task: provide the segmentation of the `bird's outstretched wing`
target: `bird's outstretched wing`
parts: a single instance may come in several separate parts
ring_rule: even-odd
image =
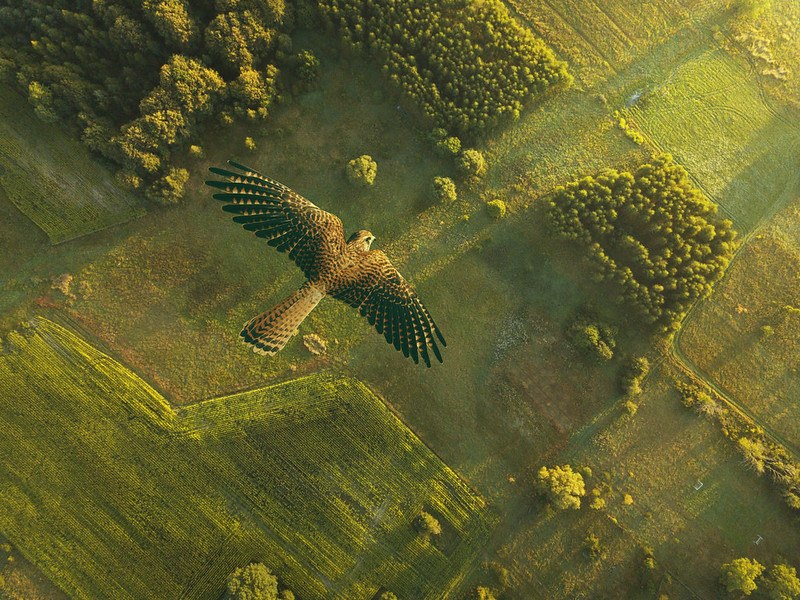
[[[212,196],[216,199],[226,203],[222,210],[235,214],[233,220],[259,237],[266,239],[270,245],[282,252],[287,252],[309,279],[315,279],[328,260],[341,254],[346,249],[342,222],[338,217],[321,209],[287,187],[249,168],[232,161],[227,162],[240,173],[211,166],[210,171],[226,179],[222,181],[206,181],[207,185],[222,190]]]
[[[446,347],[446,341],[425,307],[413,289],[404,279],[381,250],[372,250],[362,255],[360,261],[337,286],[329,290],[330,295],[358,309],[387,341],[417,364],[421,358],[427,366],[431,366],[429,348],[438,361],[443,362],[439,346]]]

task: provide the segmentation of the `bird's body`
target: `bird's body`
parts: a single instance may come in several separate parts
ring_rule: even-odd
[[[367,230],[359,230],[345,242],[342,222],[338,217],[320,209],[288,188],[246,167],[230,162],[240,173],[211,167],[211,172],[225,177],[226,181],[206,181],[208,185],[223,190],[213,196],[227,203],[223,210],[236,214],[234,220],[295,260],[308,279],[302,287],[273,308],[253,318],[245,324],[240,335],[256,352],[271,355],[283,348],[305,318],[324,297],[331,296],[358,309],[387,341],[416,362],[421,358],[426,365],[430,366],[429,348],[441,363],[442,358],[437,342],[446,345],[444,338],[414,291],[396,270],[382,251],[369,249],[375,237]]]

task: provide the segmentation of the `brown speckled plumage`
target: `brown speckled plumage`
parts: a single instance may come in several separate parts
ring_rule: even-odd
[[[240,336],[254,351],[271,355],[282,349],[311,310],[326,296],[331,296],[359,310],[388,342],[416,363],[422,360],[427,366],[431,365],[430,352],[441,363],[442,358],[439,346],[446,346],[445,339],[415,292],[394,267],[382,251],[368,249],[375,237],[366,230],[357,231],[346,243],[342,222],[338,217],[321,209],[285,186],[245,166],[229,161],[238,172],[212,167],[211,172],[223,177],[224,181],[206,181],[208,185],[221,190],[212,197],[226,203],[222,209],[236,215],[233,220],[291,257],[309,279],[302,287],[272,309],[255,317],[245,324]]]

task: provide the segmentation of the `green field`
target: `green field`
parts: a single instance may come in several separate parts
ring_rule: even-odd
[[[800,379],[797,372],[800,361],[800,344],[797,333],[800,326],[800,315],[793,313],[785,307],[800,307],[800,202],[795,201],[782,211],[749,242],[731,266],[728,277],[720,284],[716,294],[693,312],[679,341],[681,350],[702,370],[781,437],[796,452],[800,452]],[[763,331],[763,327],[771,327],[772,333]]]
[[[128,370],[60,326],[41,318],[30,328],[10,334],[4,343],[8,351],[0,360],[0,395],[5,399],[2,414],[2,511],[0,526],[15,546],[71,597],[218,597],[231,570],[252,560],[267,562],[300,597],[369,598],[382,586],[408,598],[437,598],[458,586],[469,571],[488,533],[490,518],[485,502],[408,430],[376,396],[357,380],[317,375],[276,386],[202,402],[175,413],[161,395]],[[446,531],[432,543],[415,532],[410,521],[424,509],[439,517]]]
[[[625,598],[658,598],[660,592],[677,599],[722,597],[717,581],[718,570],[707,568],[745,554],[766,563],[774,556],[794,557],[800,552],[800,532],[787,525],[793,518],[788,508],[778,503],[769,483],[744,474],[740,456],[716,430],[715,425],[698,417],[682,406],[672,385],[668,366],[657,368],[648,379],[635,416],[628,415],[619,404],[599,413],[592,422],[572,436],[566,448],[552,461],[591,466],[593,474],[586,481],[587,491],[599,487],[607,506],[598,512],[584,507],[579,514],[554,514],[542,511],[515,532],[500,552],[511,560],[512,572],[520,588],[530,591],[524,598],[596,598],[596,589],[625,589]],[[584,539],[590,531],[597,534],[608,555],[599,562],[590,561],[583,550]],[[644,546],[652,549],[658,567],[653,573],[642,566]],[[623,504],[624,493],[632,495],[633,505]],[[752,544],[759,534],[765,539],[760,545]],[[704,484],[698,491],[693,487],[699,480]]]
[[[558,186],[609,167],[624,169],[646,162],[656,147],[669,152],[732,214],[745,234],[791,199],[798,134],[783,117],[797,117],[763,98],[763,83],[728,36],[728,13],[710,2],[572,0],[567,4],[514,0],[516,15],[569,60],[580,84],[540,98],[513,125],[480,143],[491,166],[485,181],[470,188],[462,183],[452,162],[433,153],[426,128],[399,104],[375,65],[338,47],[322,32],[295,35],[295,49],[310,47],[322,59],[320,81],[278,107],[267,125],[212,131],[201,141],[207,158],[191,159],[186,201],[102,233],[53,247],[0,197],[0,240],[14,244],[14,257],[0,256],[0,324],[4,332],[37,314],[75,323],[85,338],[114,357],[88,361],[52,352],[52,344],[33,331],[17,345],[39,351],[44,373],[54,364],[74,383],[88,373],[105,387],[88,389],[48,382],[32,369],[26,379],[60,402],[29,401],[18,410],[0,410],[0,420],[22,423],[38,433],[27,442],[20,424],[4,447],[22,467],[58,482],[26,500],[0,495],[12,510],[0,515],[0,529],[67,594],[109,595],[125,547],[148,575],[128,574],[130,590],[145,591],[158,581],[174,592],[219,591],[227,571],[250,560],[263,560],[303,599],[319,595],[368,600],[384,584],[403,600],[491,582],[477,562],[494,559],[509,568],[513,586],[502,598],[717,598],[719,565],[737,556],[796,557],[800,547],[793,517],[769,481],[750,473],[715,425],[684,409],[669,380],[676,367],[667,341],[631,320],[626,307],[607,302],[609,288],[590,279],[577,249],[554,240],[543,227],[542,199]],[[444,365],[426,371],[401,358],[355,311],[329,299],[322,301],[281,354],[266,360],[236,342],[241,324],[300,286],[303,278],[290,261],[232,224],[202,185],[206,168],[232,157],[281,181],[342,218],[347,233],[365,226],[418,291],[448,339]],[[749,347],[759,351],[732,357],[773,315],[771,302],[794,303],[800,218],[793,211],[760,239],[751,236],[713,297],[691,314],[681,345],[711,374],[773,429],[796,427],[797,414],[785,399],[797,394],[795,325]],[[607,485],[607,508],[553,515],[532,495],[531,468],[567,462],[593,468],[587,487]],[[618,355],[606,364],[591,363],[564,336],[578,309],[589,304],[617,330]],[[160,497],[181,498],[178,512],[151,493],[136,507],[129,487],[123,496],[131,512],[111,515],[110,495],[86,496],[86,471],[104,488],[135,475],[147,490],[165,481]],[[624,413],[616,381],[625,358],[645,353],[655,366],[634,417]],[[440,548],[422,548],[407,527],[411,516],[424,507],[449,516]],[[343,171],[348,160],[366,152],[378,162],[377,184],[366,191],[350,186]],[[13,529],[16,514],[35,514],[33,506],[65,517],[34,522],[55,532],[41,544]],[[438,174],[458,179],[459,201],[441,206],[432,199],[429,182]],[[614,115],[639,91],[646,92],[627,110],[630,123],[647,135],[642,145],[628,139]],[[589,531],[596,531],[608,549],[605,560],[590,562],[581,548]],[[507,201],[511,214],[498,223],[486,216],[483,201],[497,197]],[[67,271],[75,276],[72,299],[50,289],[50,279]],[[310,355],[300,338],[316,332],[330,343],[325,356]],[[82,513],[56,497],[75,493],[89,508],[108,498],[100,513]],[[138,395],[124,401],[109,379],[122,373]],[[651,574],[642,570],[642,546],[652,546],[659,567]],[[472,492],[412,435],[416,435],[479,491]],[[363,381],[392,404],[407,428],[356,381]],[[365,425],[384,443],[376,452],[360,444]],[[191,547],[184,517],[204,523]],[[151,420],[129,406],[145,401],[155,406]],[[720,355],[732,361],[733,379],[713,363]],[[402,450],[411,443],[427,457],[421,464]],[[299,405],[305,418],[273,411]],[[279,461],[276,442],[298,462]],[[396,495],[395,511],[381,509],[387,496]],[[258,150],[246,151],[244,136],[254,136]],[[41,319],[38,330],[63,331]],[[745,380],[748,372],[764,374],[762,382]],[[740,298],[749,312],[731,314]],[[97,440],[110,450],[96,459]],[[87,355],[101,356],[70,337]],[[13,484],[28,493],[21,475]],[[89,412],[72,413],[76,401]],[[432,506],[439,496],[449,509]]]
[[[94,160],[87,149],[56,126],[44,123],[35,117],[24,99],[4,86],[0,94],[0,184],[11,202],[46,233],[51,243],[58,244],[135,218],[144,214],[144,208],[136,198],[118,188],[108,170]]]
[[[800,147],[800,127],[796,116],[773,106],[743,60],[713,46],[699,48],[682,64],[673,69],[662,83],[641,90],[642,95],[634,105],[624,111],[625,117],[659,149],[671,153],[689,172],[706,194],[720,204],[741,232],[750,232],[763,217],[793,197],[800,179],[795,157]]]
[[[688,22],[705,15],[706,11],[700,0],[656,0],[648,2],[633,2],[629,0],[570,0],[563,2],[548,0],[509,0],[509,4],[528,22],[533,30],[538,33],[569,62],[584,84],[591,86],[623,70],[633,62]]]

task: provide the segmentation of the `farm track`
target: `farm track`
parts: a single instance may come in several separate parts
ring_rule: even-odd
[[[681,326],[674,335],[670,344],[669,355],[676,365],[680,368],[691,374],[714,390],[732,409],[761,427],[767,435],[774,442],[785,448],[792,456],[795,461],[800,461],[800,445],[796,442],[791,441],[768,425],[747,407],[735,399],[732,394],[714,380],[712,376],[707,373],[682,351],[681,342],[685,329],[685,325],[701,304],[713,299],[713,294],[709,298],[696,302],[690,309],[682,321]],[[742,250],[757,233],[762,230],[790,199],[792,189],[800,185],[800,173],[794,181],[790,181],[784,191],[773,204],[762,216],[754,227],[745,235],[736,249],[725,274],[741,255]]]

